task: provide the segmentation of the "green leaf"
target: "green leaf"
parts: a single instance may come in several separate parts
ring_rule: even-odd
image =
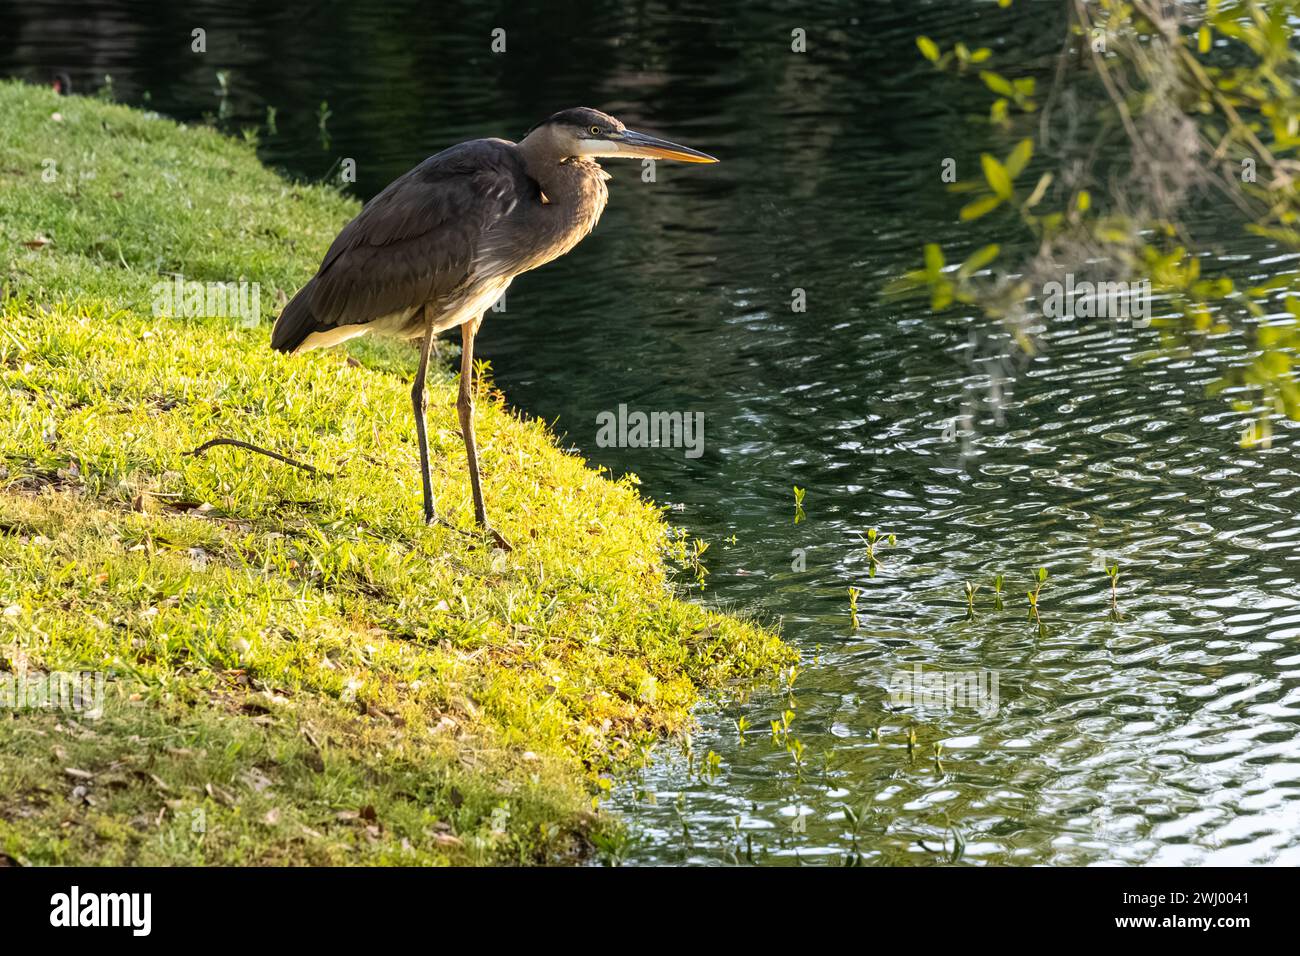
[[[969,277],[994,260],[999,253],[1001,247],[997,244],[989,244],[978,250],[962,263],[958,271],[958,276],[963,279]]]
[[[1003,202],[999,196],[988,196],[964,206],[960,212],[960,220],[967,221],[980,218],[999,206]]]
[[[1053,179],[1053,173],[1047,172],[1042,174],[1029,198],[1025,202],[1024,206],[1026,209],[1031,208],[1041,201]]]
[[[940,50],[933,40],[925,36],[921,36],[916,39],[916,43],[920,51],[925,58],[932,62],[937,62],[940,56]]]
[[[1018,143],[1009,155],[1005,165],[1008,174],[1013,181],[1021,173],[1033,155],[1034,144],[1032,139],[1026,138]]]
[[[945,261],[941,249],[937,244],[929,243],[924,248],[924,258],[927,274],[933,279],[939,276],[945,264]]]
[[[936,312],[941,311],[951,304],[953,300],[953,291],[951,283],[941,279],[935,283],[932,289],[931,304],[931,309]]]
[[[1005,167],[991,154],[983,153],[980,158],[986,180],[996,196],[1003,200],[1008,200],[1013,196],[1011,179]]]
[[[981,71],[979,75],[988,88],[994,92],[1009,98],[1014,98],[1015,92],[1010,82],[997,73],[990,71]]]

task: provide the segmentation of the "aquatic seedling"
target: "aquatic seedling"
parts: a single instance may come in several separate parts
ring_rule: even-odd
[[[862,854],[859,847],[859,841],[864,819],[869,810],[869,806],[864,802],[861,812],[847,804],[842,804],[845,819],[850,824],[848,833],[850,842],[850,847],[844,858],[843,865],[848,866],[861,866],[863,861]]]
[[[743,747],[745,744],[745,735],[750,726],[748,719],[743,715],[735,721],[734,720],[738,735],[738,746]]]
[[[786,747],[787,752],[791,755],[795,763],[797,772],[801,774],[804,760],[805,747],[799,739],[791,737]]]
[[[805,516],[803,506],[803,501],[807,490],[794,485],[793,490],[795,502],[795,525],[803,520]]]
[[[980,585],[973,585],[968,581],[964,584],[966,595],[968,616],[973,619],[975,615],[974,601],[975,595],[980,588]]]
[[[960,861],[966,849],[966,840],[959,828],[952,824],[950,818],[945,814],[944,818],[946,831],[940,848],[936,850],[921,839],[916,840],[916,844],[925,851],[946,857],[948,863],[954,864]],[[953,846],[952,850],[948,851],[948,838],[951,834]]]
[[[909,727],[907,731],[906,740],[909,761],[914,759],[915,748],[917,743],[917,737],[914,727]]]
[[[681,827],[683,848],[686,852],[692,850],[694,846],[690,830],[688,818],[686,812],[686,795],[684,791],[680,791],[674,803],[674,811]]]
[[[326,101],[323,100],[320,104],[317,111],[318,131],[321,144],[323,149],[329,149],[331,139],[328,130],[328,123],[333,114]]]
[[[876,556],[875,549],[878,536],[877,528],[870,528],[867,533],[866,538],[867,554],[869,565],[869,576],[874,577],[878,566],[883,566],[883,562]],[[891,548],[896,544],[896,536],[890,533],[885,540]]]
[[[993,585],[995,604],[995,609],[1001,611],[1004,607],[1002,598],[1003,590],[1004,576],[1000,574],[995,576]]]
[[[1120,616],[1117,604],[1117,585],[1119,574],[1119,569],[1117,561],[1115,564],[1105,568],[1105,573],[1109,579],[1111,591],[1112,613],[1117,620]]]
[[[702,590],[705,586],[705,579],[709,573],[702,561],[703,556],[709,548],[709,544],[698,539],[692,539],[692,551],[686,555],[686,561],[695,576],[697,584]]]
[[[952,837],[953,845],[953,849],[949,855],[948,862],[954,864],[960,861],[966,848],[966,840],[960,829],[953,824],[946,818],[948,825],[948,829]]]
[[[721,756],[711,749],[706,756],[702,770],[702,775],[711,781],[715,779],[721,769]]]
[[[849,601],[851,620],[851,625],[854,630],[858,629],[860,625],[857,602],[858,596],[861,592],[856,588],[851,586],[848,590],[849,594]]]
[[[771,726],[772,740],[774,744],[780,744],[788,737],[790,725],[795,713],[790,710],[786,710],[782,715],[780,720],[773,720],[770,722]]]
[[[1027,592],[1030,606],[1030,618],[1042,625],[1039,609],[1039,598],[1042,588],[1046,581],[1049,573],[1045,567],[1040,567],[1037,577],[1035,587]]]

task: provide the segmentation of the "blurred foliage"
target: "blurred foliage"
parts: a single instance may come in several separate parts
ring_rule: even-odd
[[[1013,77],[986,47],[972,50],[960,42],[946,52],[928,37],[917,38],[919,53],[945,74],[976,75],[992,95],[988,118],[992,131],[1009,143],[1005,156],[979,155],[979,178],[949,182],[947,188],[964,199],[958,218],[964,222],[1009,211],[1035,251],[1016,258],[1007,244],[983,246],[960,262],[949,263],[937,243],[925,246],[923,266],[890,284],[890,293],[926,293],[935,311],[966,304],[1007,325],[1022,349],[1032,353],[1035,301],[1047,284],[1073,272],[1110,281],[1150,284],[1151,324],[1159,343],[1146,357],[1187,356],[1208,349],[1231,355],[1222,377],[1210,387],[1251,417],[1242,444],[1268,443],[1276,416],[1300,419],[1300,397],[1292,365],[1300,337],[1300,271],[1294,270],[1245,288],[1228,276],[1201,274],[1210,250],[1190,224],[1197,203],[1215,201],[1215,220],[1238,219],[1244,233],[1264,238],[1281,254],[1300,250],[1300,200],[1296,188],[1300,126],[1295,80],[1300,61],[1288,26],[1300,13],[1300,0],[1211,0],[1203,4],[1176,4],[1147,0],[1067,0],[1069,26],[1050,88],[1043,96],[1033,76]],[[1006,0],[1007,16],[1029,15]]]

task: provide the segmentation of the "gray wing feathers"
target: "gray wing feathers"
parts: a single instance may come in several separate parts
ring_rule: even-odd
[[[469,277],[484,235],[527,195],[531,183],[510,144],[497,140],[479,140],[459,145],[427,159],[381,192],[341,231],[326,254],[318,274],[297,296],[305,298],[316,331],[339,325],[364,323],[401,310],[421,306],[453,293]],[[290,315],[287,307],[281,321]]]

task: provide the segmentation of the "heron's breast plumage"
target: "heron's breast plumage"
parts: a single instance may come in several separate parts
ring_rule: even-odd
[[[567,253],[594,229],[608,200],[607,175],[594,161],[569,160],[540,169],[528,169],[538,185],[537,195],[519,203],[484,234],[475,265],[475,274],[483,277],[514,276],[539,267]]]

